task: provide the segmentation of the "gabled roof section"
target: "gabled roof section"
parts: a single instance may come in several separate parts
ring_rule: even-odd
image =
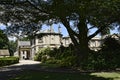
[[[8,49],[1,49],[0,52],[0,56],[10,56]]]

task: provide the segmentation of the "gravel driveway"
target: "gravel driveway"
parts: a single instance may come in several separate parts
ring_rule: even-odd
[[[39,69],[40,68],[40,64],[39,66],[40,62],[29,60],[20,60],[18,64],[16,64],[8,66],[0,67],[0,80],[8,80],[10,78],[14,77],[19,74],[25,70],[32,70]]]

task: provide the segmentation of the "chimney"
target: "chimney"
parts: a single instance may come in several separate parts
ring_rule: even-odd
[[[53,26],[51,24],[50,27],[50,32],[54,32]]]
[[[58,29],[58,33],[61,33],[61,26],[59,24]]]

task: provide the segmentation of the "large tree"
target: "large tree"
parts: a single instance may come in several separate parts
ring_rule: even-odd
[[[17,2],[13,2],[16,0],[12,0],[14,1],[10,3],[6,2],[2,2],[7,5],[1,5],[1,7],[0,9],[3,10],[3,12],[1,13],[2,19],[1,17],[2,21],[4,21],[12,23],[20,22],[25,25],[26,23],[30,24],[32,21],[32,23],[36,23],[47,20],[53,20],[53,22],[55,22],[57,21],[62,23],[66,28],[68,32],[70,37],[76,48],[76,54],[78,57],[78,64],[82,61],[83,61],[87,58],[89,51],[88,43],[89,41],[90,40],[98,34],[109,29],[119,25],[120,17],[119,19],[120,7],[120,0],[33,0],[17,0]],[[98,30],[93,33],[94,34],[89,35],[89,31],[93,28],[97,28]],[[71,27],[70,22],[74,22],[74,26],[72,26]],[[91,25],[91,27],[88,27],[88,25]],[[27,28],[26,26],[25,28]],[[6,20],[3,20],[4,19]]]

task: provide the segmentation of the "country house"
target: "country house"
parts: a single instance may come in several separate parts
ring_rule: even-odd
[[[21,60],[22,59],[32,59],[30,60],[34,59],[35,54],[37,53],[39,49],[47,47],[55,48],[59,48],[61,45],[61,44],[66,47],[70,45],[69,44],[73,43],[72,42],[69,36],[65,37],[62,37],[62,35],[60,29],[61,28],[58,28],[58,32],[55,32],[52,27],[51,25],[50,29],[43,31],[39,31],[34,35],[33,39],[32,39],[29,41],[19,41],[18,39],[18,49],[16,53],[15,52],[15,56],[19,56]],[[97,37],[93,38],[89,43],[89,46],[91,49],[96,51],[100,49],[101,43],[101,38]]]

